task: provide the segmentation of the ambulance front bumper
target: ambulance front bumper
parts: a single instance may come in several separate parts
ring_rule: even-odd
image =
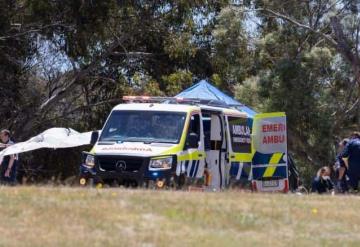
[[[99,182],[103,182],[107,180],[115,180],[122,181],[129,180],[134,181],[139,185],[146,181],[152,180],[155,181],[161,179],[169,179],[175,172],[176,166],[173,162],[171,169],[165,170],[149,170],[149,166],[150,158],[121,156],[95,156],[95,166],[92,168],[87,167],[84,163],[80,165],[80,180],[83,179],[86,181],[90,179],[93,179],[95,183]]]

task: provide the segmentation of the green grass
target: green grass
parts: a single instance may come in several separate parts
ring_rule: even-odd
[[[274,194],[254,194],[235,191],[216,193],[110,189],[53,188],[49,187],[1,187],[0,192],[0,246],[265,246],[360,246],[360,196],[305,196]]]

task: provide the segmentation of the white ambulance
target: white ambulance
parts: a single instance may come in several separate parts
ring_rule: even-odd
[[[251,164],[252,155],[251,144],[251,122],[246,113],[232,108],[222,103],[208,100],[129,96],[124,96],[125,103],[113,108],[101,132],[94,132],[92,138],[94,146],[91,151],[83,154],[83,162],[80,167],[80,185],[86,185],[92,183],[105,183],[134,186],[147,186],[183,188],[190,184],[203,188],[216,189],[222,189],[228,186],[231,176],[240,179],[244,164]]]

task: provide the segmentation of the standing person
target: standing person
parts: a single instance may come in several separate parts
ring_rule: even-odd
[[[312,187],[311,190],[312,192],[316,192],[320,194],[327,193],[333,193],[334,187],[332,182],[330,178],[330,174],[331,172],[329,167],[324,166],[318,170],[317,174],[312,183]]]
[[[3,157],[1,164],[0,171],[1,183],[6,184],[14,185],[16,181],[17,163],[17,155],[11,155]],[[10,131],[5,129],[0,132],[0,139],[4,146],[6,147],[13,144],[15,143],[11,140]]]
[[[347,168],[343,159],[343,153],[346,146],[350,139],[346,138],[339,143],[339,149],[336,159],[334,167],[336,180],[336,186],[338,191],[342,193],[344,193],[348,191],[347,181],[347,177],[346,172],[347,172]]]
[[[349,184],[354,191],[357,192],[358,190],[358,185],[360,178],[360,133],[358,132],[354,132],[351,137],[350,141],[349,142],[346,146],[342,155],[342,158],[347,168],[347,172],[349,179]]]

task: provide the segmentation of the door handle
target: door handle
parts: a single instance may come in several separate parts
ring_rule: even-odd
[[[198,157],[203,157],[203,155],[202,154],[198,154]]]

